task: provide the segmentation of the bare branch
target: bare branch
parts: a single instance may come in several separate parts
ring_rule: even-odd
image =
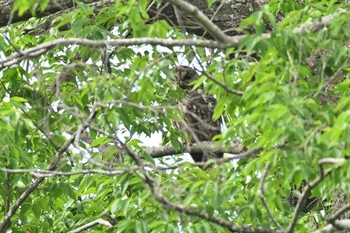
[[[322,158],[324,159],[320,159],[318,162],[319,165],[328,164],[338,164],[336,163],[340,164],[346,162],[346,159],[344,158]]]
[[[202,12],[195,6],[189,3],[182,0],[166,0],[169,2],[173,5],[175,6],[182,11],[191,16],[200,23],[207,32],[211,35],[218,41],[224,43],[231,42],[231,37],[227,35],[216,25]]]
[[[207,152],[219,154],[223,153],[238,154],[242,153],[244,150],[241,145],[237,144],[233,144],[227,147],[220,145],[218,145],[218,142],[212,141],[202,141],[204,142],[199,142],[189,146],[183,149],[175,149],[172,145],[168,145],[157,147],[150,147],[146,149],[146,153],[150,155],[154,158],[165,157],[163,156],[171,155],[188,152],[189,153],[196,153],[205,151]]]
[[[339,232],[339,230],[343,230],[350,231],[350,219],[343,219],[341,220],[335,220],[333,225],[331,224],[329,224],[321,229],[317,230],[311,233],[326,233]]]
[[[122,175],[128,173],[132,173],[136,171],[138,169],[134,168],[115,169],[111,170],[98,170],[94,169],[88,170],[82,170],[67,172],[63,172],[47,170],[26,169],[16,169],[0,168],[0,171],[2,171],[10,173],[28,173],[36,177],[48,177],[65,176],[69,176],[81,174],[100,174],[112,176],[113,175]]]
[[[350,203],[347,204],[339,209],[332,215],[328,217],[327,216],[327,221],[332,222],[336,220],[338,218],[344,213],[348,210],[350,209]]]
[[[67,233],[77,233],[88,229],[94,226],[99,224],[102,225],[103,225],[109,228],[113,227],[113,226],[110,222],[100,218],[100,219],[95,220],[84,225],[80,227],[75,229],[75,230],[70,231]]]
[[[204,70],[202,70],[202,72],[208,79],[212,81],[216,84],[223,88],[223,89],[229,93],[239,96],[241,96],[245,93],[244,92],[237,90],[229,88],[226,84],[221,82],[217,80]]]
[[[213,48],[222,48],[234,47],[238,45],[239,43],[245,36],[235,36],[235,42],[225,43],[215,42],[217,41],[205,40],[182,39],[174,40],[169,39],[147,38],[137,38],[123,39],[101,40],[92,40],[80,38],[64,38],[53,40],[49,42],[18,52],[17,52],[1,61],[0,62],[0,69],[11,65],[16,64],[27,58],[31,57],[35,57],[43,54],[55,47],[61,46],[74,45],[82,45],[92,47],[120,46],[143,45],[147,44],[154,45],[161,45],[166,47],[183,46],[193,46]]]
[[[334,19],[342,14],[347,12],[347,10],[345,9],[339,9],[338,12],[328,15],[324,16],[318,20],[309,21],[294,29],[293,31],[294,33],[304,35],[310,32],[316,32],[329,25],[333,19]]]
[[[192,164],[199,167],[205,167],[211,164],[221,164],[229,162],[235,160],[242,159],[257,158],[257,154],[262,150],[260,149],[254,149],[249,151],[243,152],[233,156],[229,156],[228,158],[212,159],[211,159],[207,162],[200,162],[190,163],[191,164]],[[186,163],[188,163],[190,162],[180,162],[175,165],[162,167],[156,167],[157,170],[168,170],[175,169],[181,166]],[[153,165],[151,166],[148,165],[150,164],[146,164],[147,168],[148,166],[151,168],[155,168]],[[223,153],[225,152],[224,150]]]

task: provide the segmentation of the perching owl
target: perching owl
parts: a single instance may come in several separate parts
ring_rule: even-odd
[[[195,70],[187,66],[178,66],[172,69],[172,70],[176,78],[177,85],[185,91],[185,98],[178,103],[183,116],[183,121],[179,123],[175,124],[175,126],[184,132],[189,142],[185,142],[190,144],[203,141],[211,141],[214,136],[220,134],[220,121],[213,121],[213,114],[216,101],[213,96],[204,94],[203,89],[199,88],[192,91],[191,83],[199,77]],[[219,158],[223,156],[222,154],[215,154],[203,151],[203,153],[191,153],[191,156],[195,162],[204,162],[211,158]]]

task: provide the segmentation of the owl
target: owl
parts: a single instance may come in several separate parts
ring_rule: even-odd
[[[179,101],[178,104],[183,116],[183,121],[175,123],[175,127],[184,132],[188,141],[184,142],[190,144],[204,141],[211,141],[214,136],[221,133],[220,121],[213,121],[213,114],[216,103],[216,99],[211,95],[204,94],[203,89],[199,88],[193,90],[191,83],[199,77],[195,70],[190,67],[181,65],[174,68],[172,70],[176,79],[176,83],[185,93],[185,98]],[[189,153],[195,162],[204,162],[211,158],[219,158],[223,156],[223,154],[217,154],[204,151],[201,153]]]

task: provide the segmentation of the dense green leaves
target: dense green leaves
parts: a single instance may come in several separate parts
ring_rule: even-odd
[[[35,170],[46,170],[55,156],[62,156],[55,172],[61,172],[60,177],[53,173],[29,195],[11,219],[9,227],[14,232],[68,232],[98,219],[107,220],[112,226],[110,232],[229,232],[226,227],[192,213],[188,214],[187,209],[240,226],[264,227],[273,230],[277,229],[261,199],[261,192],[272,214],[283,228],[288,228],[295,209],[291,199],[300,197],[306,185],[318,178],[321,172],[332,172],[311,190],[310,198],[319,198],[312,210],[299,216],[295,232],[308,232],[328,224],[322,214],[331,214],[332,196],[336,189],[349,194],[349,164],[350,141],[349,54],[350,24],[348,12],[336,15],[343,6],[337,1],[293,1],[271,0],[269,4],[242,21],[238,30],[246,35],[237,47],[223,50],[181,46],[172,48],[146,45],[93,47],[78,45],[52,47],[42,55],[29,57],[18,64],[1,69],[0,108],[0,167],[10,169],[30,169],[20,173],[0,172],[0,205],[4,206],[0,216],[0,221],[37,176],[48,175]],[[89,3],[77,2],[75,10],[57,17],[48,31],[39,35],[23,32],[33,30],[43,22],[35,18],[2,29],[0,37],[0,58],[8,57],[16,51],[34,47],[57,38],[82,38],[96,40],[130,38],[190,38],[197,40],[199,36],[176,29],[165,20],[157,20],[149,15],[149,1],[118,1],[97,11]],[[177,87],[171,70],[175,65],[188,63],[196,69],[201,76],[193,85],[194,89],[204,87],[205,92],[214,95],[217,101],[213,116],[215,120],[225,119],[225,131],[217,137],[218,143],[227,146],[240,142],[246,150],[260,149],[256,157],[215,164],[205,169],[189,163],[186,156],[169,156],[154,159],[149,153],[150,144],[169,144],[178,150],[186,148],[186,134],[174,126],[174,122],[180,122],[182,118],[177,102],[185,97],[185,92]],[[12,8],[21,15],[34,9],[35,1],[17,1]],[[319,21],[322,16],[332,16],[320,29],[310,28],[305,23]],[[99,224],[87,230],[91,232],[109,231],[107,226]],[[324,158],[345,159],[336,163],[318,164]],[[90,125],[85,121],[95,108],[96,116]],[[49,1],[39,1],[39,8],[44,11]],[[177,206],[177,210],[164,203],[164,199]],[[215,6],[216,1],[207,0],[209,8]],[[301,34],[296,31],[305,27],[305,31]],[[68,141],[69,146],[60,154]],[[239,90],[243,95],[232,94]],[[80,131],[87,124],[87,131]],[[143,159],[135,162],[135,156]]]

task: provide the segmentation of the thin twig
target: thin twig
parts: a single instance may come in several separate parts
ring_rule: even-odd
[[[1,171],[9,173],[28,173],[36,177],[51,177],[64,176],[68,176],[84,174],[99,174],[111,176],[118,175],[122,175],[128,173],[133,173],[138,169],[134,168],[115,169],[113,170],[99,170],[95,169],[87,170],[82,170],[67,172],[63,172],[47,170],[26,169],[16,169],[0,168],[0,172]]]
[[[329,175],[336,169],[342,166],[345,163],[339,163],[339,165],[335,168],[329,170],[325,172],[323,166],[324,164],[329,163],[338,163],[339,161],[338,159],[337,162],[333,161],[329,161],[329,157],[327,161],[319,160],[318,164],[320,168],[320,172],[319,176],[314,179],[311,183],[306,186],[301,195],[298,201],[294,211],[292,219],[286,231],[288,233],[292,233],[295,227],[300,214],[302,210],[303,206],[310,194],[312,189],[316,187],[323,179]]]
[[[8,212],[6,214],[0,224],[0,231],[3,231],[9,222],[12,217],[20,206],[29,196],[45,179],[45,177],[39,177],[34,180],[25,190],[19,197]],[[69,140],[59,149],[49,165],[48,164],[47,170],[51,170],[52,171],[56,169],[58,165],[63,154],[68,150],[69,146],[73,143],[75,138],[75,134],[73,134]],[[83,124],[87,127],[94,119],[98,111],[94,110],[93,110],[90,115],[87,119],[85,125],[85,121]]]
[[[202,72],[208,79],[212,81],[216,84],[223,88],[223,89],[229,93],[239,96],[241,96],[245,93],[244,92],[237,90],[229,88],[226,84],[219,81],[213,77],[208,73],[204,70],[202,70]]]
[[[255,228],[243,226],[237,226],[226,220],[212,216],[204,212],[197,211],[195,210],[178,205],[173,204],[172,202],[162,195],[159,191],[159,185],[157,181],[144,169],[144,165],[139,155],[135,153],[126,145],[118,139],[119,144],[121,144],[123,148],[128,154],[136,163],[139,166],[143,176],[139,177],[144,180],[149,187],[153,194],[156,200],[158,201],[165,207],[180,213],[183,213],[195,216],[206,220],[228,229],[232,232],[246,232],[267,233],[271,233],[276,231],[268,229],[260,228]]]
[[[268,172],[269,166],[270,165],[268,161],[265,166],[264,171],[260,179],[260,181],[258,189],[258,195],[260,198],[269,216],[277,228],[281,230],[283,229],[281,225],[279,223],[275,217],[272,213],[268,205],[264,196],[263,191],[264,182]]]

